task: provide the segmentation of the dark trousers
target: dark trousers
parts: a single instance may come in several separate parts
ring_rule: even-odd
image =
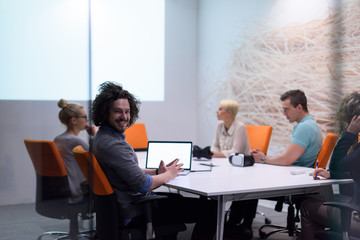
[[[321,195],[309,195],[309,197],[302,201],[301,210],[301,231],[300,235],[298,239],[308,240],[315,239],[314,236],[315,232],[323,230],[327,227],[340,231],[340,214],[339,210],[330,206],[322,205],[327,200]]]
[[[154,208],[154,218],[153,222],[155,226],[156,224],[177,223],[195,223],[191,239],[196,240],[213,240],[216,232],[217,216],[217,201],[205,199],[206,198],[194,198],[184,197],[178,194],[171,194],[163,193],[169,197],[167,198],[158,200],[157,204]],[[142,221],[142,216],[137,216],[139,217],[134,218],[130,224],[135,224]]]
[[[230,210],[229,220],[229,224],[231,225],[235,225],[241,223],[247,227],[251,228],[252,226],[253,219],[255,218],[258,203],[258,199],[251,199],[253,200],[234,201],[232,202]]]

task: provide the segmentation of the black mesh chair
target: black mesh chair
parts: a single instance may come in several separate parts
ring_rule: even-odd
[[[97,236],[99,240],[112,240],[161,239],[166,236],[166,239],[176,239],[178,232],[186,230],[185,224],[178,224],[152,225],[152,204],[156,204],[156,200],[167,197],[162,195],[154,195],[146,196],[138,200],[133,204],[140,204],[143,206],[146,218],[146,222],[144,224],[134,227],[122,227],[119,215],[119,211],[114,191],[96,159],[89,151],[85,151],[81,146],[77,146],[73,150],[74,155],[85,177],[92,188],[95,200],[95,205],[97,228]],[[90,168],[93,175],[90,174]]]
[[[290,236],[294,236],[298,234],[300,230],[299,231],[298,225],[300,221],[299,213],[301,200],[302,199],[301,195],[297,196],[297,195],[293,196],[291,195],[289,196],[272,198],[268,200],[272,200],[276,201],[275,210],[276,211],[281,212],[283,207],[283,203],[288,205],[286,226],[275,225],[273,224],[268,224],[262,225],[259,229],[259,234],[260,238],[264,239],[268,239],[271,235],[278,233],[286,233]],[[267,233],[263,230],[266,228],[270,228],[273,230]]]
[[[324,205],[333,206],[331,207],[339,208],[341,212],[341,232],[338,232],[331,229],[327,229],[327,230],[315,233],[315,238],[321,240],[360,240],[360,235],[355,236],[350,234],[349,230],[350,230],[351,219],[355,218],[354,217],[353,214],[356,214],[358,218],[360,212],[360,208],[359,204],[355,204],[346,202],[325,202]]]
[[[327,229],[324,231],[320,231],[315,234],[315,238],[321,240],[360,240],[360,231],[354,233],[350,232],[350,226],[352,222],[357,223],[358,227],[355,228],[360,229],[360,221],[359,217],[360,211],[360,198],[359,200],[360,192],[360,180],[354,180],[353,189],[353,197],[342,195],[336,201],[332,202],[326,202],[323,204],[334,207],[340,209],[341,217],[341,232],[337,231],[334,229]]]
[[[58,239],[77,239],[81,238],[86,239],[93,239],[94,230],[79,232],[78,218],[79,214],[86,214],[90,208],[88,200],[78,204],[69,204],[68,201],[70,194],[67,173],[63,162],[56,146],[53,141],[26,139],[24,141],[36,173],[36,200],[35,204],[36,212],[43,216],[56,219],[62,220],[66,219],[70,220],[69,232],[52,231],[41,234],[38,238],[39,240],[48,235],[58,236]]]

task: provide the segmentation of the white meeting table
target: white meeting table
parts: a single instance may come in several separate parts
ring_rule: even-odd
[[[353,183],[351,179],[314,180],[309,174],[313,172],[313,168],[289,166],[279,166],[264,164],[255,164],[249,167],[237,167],[230,164],[227,158],[216,158],[206,161],[196,161],[196,157],[192,163],[192,170],[207,170],[211,167],[200,165],[200,163],[212,163],[214,166],[211,171],[203,172],[191,172],[185,176],[180,176],[168,182],[165,186],[190,193],[207,197],[214,199],[218,201],[217,217],[217,227],[216,240],[223,240],[225,209],[226,202],[231,201],[263,198],[320,192],[322,187],[334,184],[338,184]],[[144,168],[146,153],[142,152],[138,152],[139,165]],[[300,174],[292,175],[290,171],[304,171]]]

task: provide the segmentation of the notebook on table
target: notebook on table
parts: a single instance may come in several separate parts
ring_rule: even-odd
[[[146,158],[146,169],[157,169],[159,166],[162,159],[166,165],[171,162],[177,158],[179,159],[179,163],[183,163],[183,171],[178,174],[185,175],[189,173],[191,169],[192,155],[192,141],[148,141],[147,153]]]

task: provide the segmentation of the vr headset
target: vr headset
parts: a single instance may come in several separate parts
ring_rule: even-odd
[[[229,161],[232,165],[241,167],[252,166],[254,165],[254,159],[252,155],[247,155],[236,153],[235,154],[231,154],[229,157]]]
[[[202,157],[209,159],[211,159],[213,154],[210,149],[210,146],[208,146],[204,148],[203,149],[196,145],[194,145],[193,150],[193,157],[199,158],[200,159]]]

